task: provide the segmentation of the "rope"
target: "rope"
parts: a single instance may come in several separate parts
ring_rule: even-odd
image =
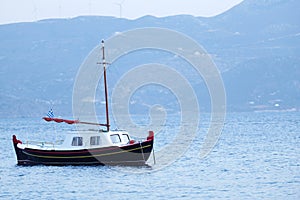
[[[156,163],[155,153],[154,150],[154,145],[153,148],[153,156],[154,166]]]
[[[146,162],[145,160],[142,144],[141,146],[141,142],[139,142],[141,149],[144,162]]]

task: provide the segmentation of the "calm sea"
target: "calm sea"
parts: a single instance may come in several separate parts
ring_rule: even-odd
[[[43,166],[22,167],[17,165],[11,140],[12,134],[16,134],[22,140],[32,139],[49,140],[63,139],[63,134],[58,133],[71,129],[67,125],[46,123],[38,119],[0,119],[0,199],[131,199],[300,199],[300,113],[228,113],[223,132],[217,144],[211,153],[204,160],[198,157],[200,147],[208,127],[209,116],[203,116],[199,132],[184,154],[174,162],[159,170],[149,167],[83,167],[67,166],[63,167]],[[155,142],[155,147],[157,151],[173,138],[171,130],[169,134],[159,134]],[[167,126],[176,127],[169,119]]]

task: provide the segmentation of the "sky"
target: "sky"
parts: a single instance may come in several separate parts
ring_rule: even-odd
[[[84,15],[110,16],[119,17],[130,19],[135,19],[147,15],[152,15],[157,17],[161,17],[182,14],[187,14],[195,16],[199,16],[208,17],[220,14],[243,1],[244,0],[0,0],[0,24],[6,24],[18,22],[25,22],[34,21],[51,18],[71,18]]]

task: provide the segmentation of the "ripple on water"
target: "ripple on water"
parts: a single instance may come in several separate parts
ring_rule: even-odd
[[[25,139],[32,133],[33,138],[53,139],[53,129],[57,132],[58,128],[49,125],[45,128],[41,122],[33,123],[33,119],[0,119],[0,128],[2,132],[0,138],[1,158],[0,171],[0,199],[97,199],[101,198],[112,199],[134,199],[138,198],[169,199],[214,199],[218,198],[227,199],[281,199],[285,198],[297,200],[300,195],[299,189],[300,181],[299,147],[300,139],[299,135],[300,117],[299,113],[266,113],[262,114],[256,113],[235,113],[227,115],[227,121],[220,139],[213,151],[204,160],[198,157],[207,126],[200,127],[198,136],[189,147],[183,157],[161,170],[155,170],[155,168],[113,167],[104,166],[100,167],[77,167],[71,166],[57,167],[41,166],[23,167],[17,166],[10,136],[17,133],[20,138]],[[156,144],[157,150],[169,141],[168,134],[160,134]],[[177,126],[171,123],[170,129]],[[67,131],[67,126],[62,128]]]

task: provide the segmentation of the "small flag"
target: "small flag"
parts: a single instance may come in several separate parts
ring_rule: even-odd
[[[50,118],[54,118],[54,114],[52,109],[50,109],[47,114],[48,117]]]

